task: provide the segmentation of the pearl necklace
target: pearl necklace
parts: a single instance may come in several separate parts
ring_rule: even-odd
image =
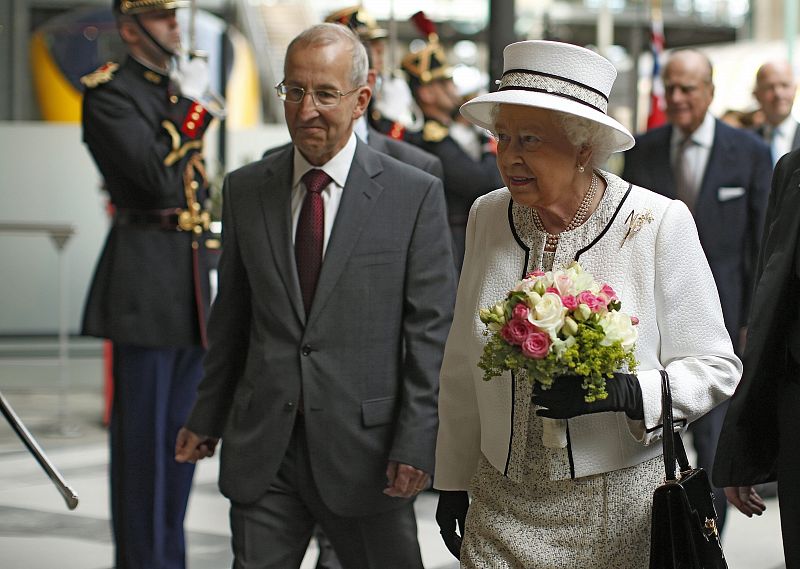
[[[596,194],[599,185],[598,180],[598,176],[593,172],[589,186],[579,206],[570,222],[562,232],[567,232],[575,229],[579,227],[585,222],[590,207]],[[537,210],[532,207],[534,227],[546,235],[545,251],[552,252],[556,250],[559,240],[560,233],[554,234],[547,232]]]

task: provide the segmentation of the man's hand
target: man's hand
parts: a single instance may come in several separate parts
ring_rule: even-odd
[[[180,463],[194,463],[204,458],[213,456],[219,440],[219,438],[205,436],[196,434],[183,426],[179,431],[176,439],[175,456],[175,460]]]
[[[742,486],[738,487],[727,487],[723,490],[729,502],[733,505],[741,512],[751,518],[754,514],[760,516],[766,508],[764,501],[756,491],[753,486]]]
[[[382,492],[391,497],[408,498],[416,495],[430,485],[430,475],[427,473],[412,466],[395,462],[396,461],[389,461],[386,472],[387,480],[387,486]]]

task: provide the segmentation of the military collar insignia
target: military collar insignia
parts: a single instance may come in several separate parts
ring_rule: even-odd
[[[89,88],[94,88],[101,84],[106,83],[112,79],[114,74],[120,66],[116,63],[112,62],[107,62],[96,70],[80,78],[80,83]]]
[[[143,72],[143,77],[150,82],[156,85],[160,85],[164,77],[161,75],[151,70],[148,69]]]
[[[424,142],[439,142],[449,135],[449,131],[448,127],[437,121],[433,120],[427,120],[424,125],[422,135]]]

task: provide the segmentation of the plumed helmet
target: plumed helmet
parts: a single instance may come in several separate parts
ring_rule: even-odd
[[[134,15],[159,10],[167,10],[187,7],[191,4],[189,0],[113,0],[113,9],[115,13],[126,15]]]
[[[445,52],[439,42],[434,23],[426,17],[424,13],[420,11],[412,16],[411,20],[427,40],[426,46],[416,51],[408,53],[401,62],[401,66],[408,76],[409,83],[413,88],[417,85],[429,83],[433,81],[452,78],[453,68],[448,64]]]
[[[378,27],[377,23],[373,17],[365,10],[360,6],[352,6],[330,13],[325,19],[325,23],[337,23],[348,27],[357,34],[361,41],[369,41],[388,37],[388,31]]]

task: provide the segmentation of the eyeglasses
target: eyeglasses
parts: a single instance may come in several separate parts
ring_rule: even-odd
[[[305,91],[306,89],[299,87],[287,86],[282,82],[275,86],[278,98],[285,102],[297,104],[301,103],[307,93],[311,95],[312,99],[317,107],[332,107],[338,105],[343,97],[347,96],[359,90],[362,87],[357,87],[347,92],[342,92],[338,90],[326,89]]]

